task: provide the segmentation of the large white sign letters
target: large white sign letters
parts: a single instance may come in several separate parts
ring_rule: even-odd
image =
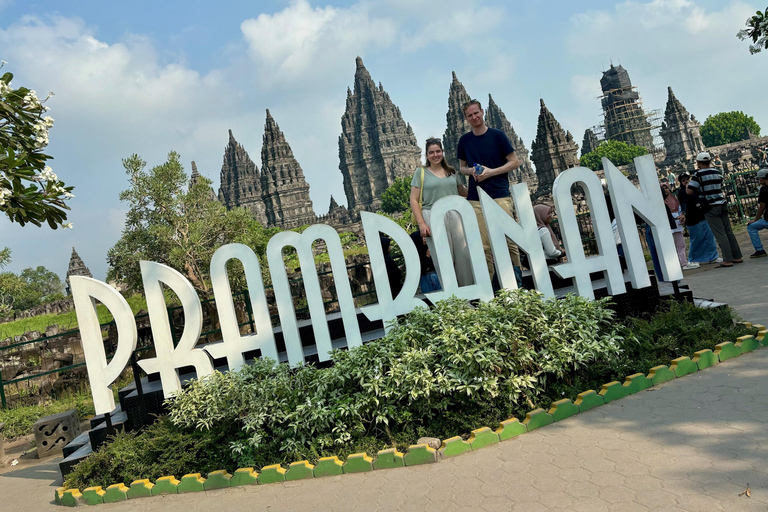
[[[213,358],[226,358],[230,370],[245,365],[244,353],[260,350],[263,357],[279,359],[258,258],[248,246],[231,243],[218,249],[212,259],[210,272],[223,341],[195,348],[202,329],[202,308],[192,285],[177,271],[155,262],[140,262],[156,355],[138,362],[147,373],[159,373],[166,398],[181,389],[178,368],[193,365],[199,378],[213,372]],[[273,237],[267,246],[267,256],[289,365],[298,365],[305,360],[283,256],[284,247],[293,246],[298,253],[319,360],[328,361],[332,345],[311,245],[319,239],[325,242],[331,264],[347,345],[351,348],[363,344],[339,236],[329,225],[314,225],[302,233],[282,232]],[[568,261],[550,267],[561,277],[573,277],[577,293],[593,299],[594,295],[589,273],[602,272],[610,294],[622,294],[626,289],[600,180],[590,169],[576,167],[558,175],[552,190]],[[96,412],[101,415],[114,409],[114,399],[109,387],[128,363],[137,342],[137,328],[129,305],[115,289],[95,279],[71,276],[71,284]],[[651,228],[665,281],[683,279],[652,158],[648,155],[634,159],[640,182],[639,190],[609,160],[603,159],[607,184],[626,256],[632,287],[641,288],[650,284],[634,214],[638,214]],[[475,214],[469,203],[458,195],[439,200],[432,209],[432,234],[443,290],[425,296],[432,302],[454,295],[469,300],[490,300],[493,294]],[[390,321],[418,307],[427,307],[417,295],[421,262],[408,234],[387,217],[362,211],[361,220],[368,248],[378,302],[360,310],[371,320],[383,320],[387,329]],[[555,296],[525,183],[514,185],[511,190],[519,221],[509,216],[481,190],[480,200],[486,222],[499,281],[503,288],[517,288],[506,240],[511,239],[527,254],[536,288],[547,296]],[[458,286],[443,217],[451,210],[461,217],[470,251],[474,285]],[[243,265],[257,332],[242,335],[238,327],[226,263],[234,258]],[[572,185],[579,184],[585,192],[599,254],[585,256],[571,196]],[[382,234],[390,237],[403,251],[405,280],[398,296],[392,296],[379,239]],[[106,306],[114,316],[118,334],[117,349],[111,361],[107,361],[95,306],[97,300]],[[181,301],[185,318],[184,330],[178,344],[174,346],[162,285],[171,288]]]

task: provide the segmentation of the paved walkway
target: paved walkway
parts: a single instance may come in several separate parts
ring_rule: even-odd
[[[640,510],[697,511],[768,510],[768,382],[768,349],[762,349],[678,380],[673,381],[488,448],[436,464],[337,477],[137,500],[100,507],[116,511],[129,510],[197,512],[215,508],[223,510],[402,510],[629,511]],[[696,297],[711,298],[731,304],[745,320],[768,325],[768,257],[726,269],[713,269],[712,265],[685,275]],[[59,510],[51,502],[58,475],[54,462],[0,474],[0,509],[17,512]],[[742,494],[749,485],[751,497]]]

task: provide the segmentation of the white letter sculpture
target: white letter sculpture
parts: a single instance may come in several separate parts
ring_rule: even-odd
[[[96,414],[105,414],[115,409],[114,394],[110,386],[117,378],[129,362],[132,353],[137,347],[137,330],[132,310],[120,293],[108,285],[95,279],[79,276],[70,276],[72,292],[94,404]],[[96,309],[96,300],[100,301],[112,314],[116,325],[117,335],[117,344],[115,353],[110,362],[107,362],[101,330]]]
[[[582,167],[574,167],[558,175],[553,184],[553,196],[559,220],[561,233],[565,246],[568,262],[553,266],[554,271],[563,278],[574,277],[577,294],[594,300],[594,292],[590,278],[592,272],[604,271],[609,294],[613,295],[625,293],[626,289],[601,184],[599,178],[592,170]],[[591,217],[594,232],[600,255],[587,258],[584,252],[570,188],[576,183],[580,183],[584,190]]]
[[[650,282],[634,215],[635,212],[650,225],[662,271],[666,281],[676,281],[683,278],[659,185],[656,169],[651,155],[643,155],[634,159],[640,185],[640,191],[606,158],[602,160],[614,212],[617,222],[633,287],[637,289],[650,286]],[[662,275],[656,278],[662,281]]]
[[[311,244],[319,238],[325,242],[328,252],[344,328],[347,346],[351,348],[362,345],[362,341],[341,243],[337,232],[329,225],[317,224],[308,228],[301,234],[291,231],[286,231],[276,234],[268,243],[267,254],[289,365],[296,366],[305,360],[282,251],[285,246],[291,245],[295,247],[298,254],[314,334],[318,357],[321,362],[329,360],[332,344]]]
[[[520,219],[519,224],[482,190],[478,188],[480,200],[487,226],[497,274],[500,275],[499,284],[506,289],[513,290],[518,288],[507,243],[507,236],[511,239],[524,251],[528,254],[528,259],[532,272],[536,289],[548,297],[554,297],[554,292],[549,274],[545,255],[534,216],[527,184],[523,182],[512,186],[511,190],[517,213]]]
[[[204,350],[194,348],[200,336],[202,328],[202,308],[194,288],[179,272],[165,265],[141,260],[140,265],[156,354],[154,358],[142,359],[138,363],[147,374],[160,373],[164,396],[168,398],[181,389],[177,368],[194,365],[198,380],[210,374],[214,371],[210,357]],[[178,297],[182,304],[185,321],[182,336],[175,348],[161,283],[166,284]]]
[[[214,254],[211,261],[211,279],[222,333],[223,343],[209,344],[205,349],[214,358],[227,357],[229,370],[236,370],[245,364],[244,352],[260,350],[261,356],[270,358],[277,362],[278,356],[258,258],[250,248],[243,244],[228,244],[219,248]],[[232,259],[238,259],[243,265],[256,333],[241,335],[237,319],[226,263]]]
[[[436,253],[431,256],[438,261],[437,267],[441,269],[440,280],[443,289],[425,295],[432,302],[447,299],[454,296],[468,300],[480,299],[485,301],[490,300],[494,297],[476,216],[470,203],[463,197],[456,195],[440,198],[431,208],[430,228]],[[474,284],[463,286],[458,285],[444,219],[446,213],[452,210],[460,215],[469,251],[474,280]]]
[[[409,236],[401,227],[389,218],[371,213],[362,211],[360,212],[364,234],[370,258],[372,271],[378,303],[360,309],[371,320],[383,320],[385,332],[390,331],[390,322],[399,316],[407,313],[418,307],[427,307],[422,300],[414,298],[420,282],[420,261],[417,250]],[[380,241],[380,234],[386,234],[396,243],[401,250],[405,261],[405,280],[401,290],[397,297],[393,297],[387,274],[383,251]]]

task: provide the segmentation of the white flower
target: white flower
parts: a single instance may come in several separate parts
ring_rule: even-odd
[[[51,117],[50,116],[46,116],[43,120],[44,125],[48,128],[50,128],[52,127],[54,123],[54,119]]]
[[[7,200],[8,197],[12,196],[12,192],[10,189],[6,188],[0,188],[0,206],[2,206],[6,204]]]
[[[71,222],[69,222],[61,224],[61,227],[64,229],[73,229],[73,226]]]
[[[67,192],[65,191],[63,195],[64,195],[65,199],[70,199],[75,197],[75,195],[69,192]]]

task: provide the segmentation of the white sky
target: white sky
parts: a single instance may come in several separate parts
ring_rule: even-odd
[[[375,82],[381,82],[420,140],[444,134],[451,71],[455,71],[471,95],[486,104],[490,92],[528,147],[535,136],[540,97],[580,145],[585,129],[600,122],[599,78],[611,62],[625,66],[649,109],[664,109],[669,85],[686,108],[700,120],[721,111],[743,110],[768,131],[768,101],[764,92],[768,73],[768,54],[749,55],[748,45],[735,37],[747,18],[765,5],[752,1],[706,0],[592,1],[588,10],[569,0],[510,2],[391,0],[377,2],[235,1],[222,5],[199,0],[158,2],[136,1],[124,6],[102,1],[0,0],[0,59],[9,62],[3,70],[15,73],[14,85],[26,85],[41,94],[56,92],[48,104],[56,121],[47,152],[55,157],[50,166],[69,185],[75,185],[76,198],[70,201],[73,230],[19,227],[0,217],[0,245],[13,249],[12,271],[42,264],[64,277],[73,245],[98,279],[106,277],[106,252],[120,237],[125,210],[117,195],[128,186],[120,160],[136,152],[152,166],[161,163],[171,149],[180,153],[188,171],[192,159],[217,188],[228,128],[261,169],[260,152],[266,108],[275,117],[303,168],[317,213],[326,213],[331,193],[343,205],[346,200],[338,167],[338,141],[347,88],[352,86],[357,54],[362,57]]]

